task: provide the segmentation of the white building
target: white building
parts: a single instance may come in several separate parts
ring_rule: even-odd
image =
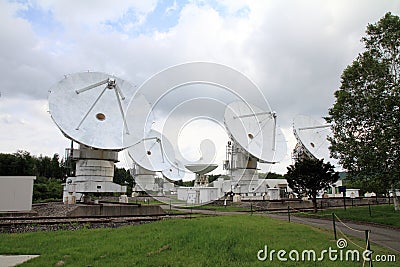
[[[324,195],[327,197],[343,197],[343,193],[341,192],[339,192],[339,187],[341,187],[343,185],[342,180],[338,180],[337,182],[331,185],[330,186],[327,190],[321,190],[319,197],[324,197]],[[360,189],[350,189],[346,188],[346,197],[351,198],[356,198],[360,197],[359,193]]]
[[[184,201],[189,205],[199,205],[208,203],[216,200],[219,199],[218,194],[218,188],[214,187],[178,187],[177,190],[177,194],[178,200],[180,200]]]
[[[289,193],[293,191],[288,186],[286,179],[260,179],[236,181],[222,178],[219,178],[207,186],[201,187],[179,187],[177,190],[177,195],[178,199],[186,202],[189,204],[196,204],[207,203],[215,200],[224,198],[229,194],[234,194],[234,199],[238,201],[243,200],[277,200],[289,197]]]
[[[0,212],[19,211],[31,211],[32,207],[33,183],[36,178],[35,176],[0,176]]]

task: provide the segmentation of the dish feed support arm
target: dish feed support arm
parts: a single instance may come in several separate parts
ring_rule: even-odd
[[[76,128],[78,131],[80,127],[94,107],[100,99],[106,90],[107,89],[114,89],[116,96],[120,112],[124,123],[124,127],[127,135],[128,133],[129,135],[129,130],[127,124],[121,101],[125,99],[125,97],[122,92],[120,88],[117,84],[115,80],[116,79],[111,79],[109,78],[102,81],[96,83],[75,91],[78,94],[95,88],[101,85],[107,84],[100,94],[96,99],[89,109]]]
[[[276,139],[276,116],[277,118],[276,112],[272,111],[273,112],[261,112],[248,114],[232,117],[235,119],[252,117],[256,117],[260,115],[271,115],[271,116],[274,121],[274,125],[272,141],[272,150],[275,151],[276,147],[276,143],[275,145]],[[260,133],[261,133],[262,129],[262,128],[266,125],[262,126],[256,136]]]

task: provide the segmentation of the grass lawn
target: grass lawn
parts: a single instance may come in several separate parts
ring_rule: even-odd
[[[333,211],[339,218],[357,221],[362,221],[383,224],[389,225],[396,226],[400,227],[400,212],[396,212],[393,205],[371,205],[371,216],[369,215],[369,206],[362,206],[354,207],[348,206],[345,211],[344,208],[331,209],[322,211],[320,211],[315,215],[327,217],[331,215]]]
[[[316,251],[318,258],[322,250],[337,247],[330,231],[313,228],[309,226],[281,221],[259,216],[241,215],[228,216],[202,217],[190,219],[172,219],[134,226],[123,227],[115,229],[85,229],[74,231],[40,232],[17,234],[0,234],[0,254],[40,254],[40,257],[32,260],[22,266],[56,266],[57,262],[63,261],[65,266],[360,266],[363,262],[337,262],[329,261],[326,253],[324,261],[311,262],[307,261],[299,262],[292,261],[282,262],[276,259],[276,252],[272,261],[268,259],[264,262],[258,261],[256,253],[267,245],[269,251],[284,249],[288,252],[295,249],[301,252],[306,249],[312,249]],[[374,253],[387,254],[394,254],[388,250],[383,249],[373,244]],[[398,266],[397,263],[386,263],[381,265],[374,262],[374,266]],[[353,237],[352,241],[364,247],[363,242]],[[345,249],[355,249],[349,241],[350,246]]]

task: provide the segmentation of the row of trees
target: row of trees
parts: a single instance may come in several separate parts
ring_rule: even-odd
[[[0,176],[35,176],[37,177],[34,183],[33,190],[33,201],[36,202],[46,200],[62,199],[62,183],[65,177],[65,170],[63,161],[58,154],[54,154],[53,157],[43,156],[36,157],[25,151],[18,151],[17,153],[11,154],[6,154],[0,153]]]
[[[0,175],[7,176],[5,175],[14,176],[38,176],[59,179],[63,179],[65,171],[63,165],[63,161],[60,159],[58,154],[54,154],[52,158],[45,156],[38,156],[40,157],[32,156],[28,151],[18,151],[17,153],[11,154],[4,154],[0,153]]]
[[[35,176],[37,177],[34,183],[33,194],[33,201],[36,202],[46,200],[58,200],[62,198],[62,184],[67,176],[68,168],[66,168],[62,158],[61,160],[58,154],[54,154],[53,157],[43,156],[36,157],[25,151],[18,151],[17,153],[11,154],[0,153],[0,176]],[[128,192],[131,191],[133,184],[133,178],[130,174],[129,171],[123,168],[115,168],[114,177],[114,182],[128,187]]]

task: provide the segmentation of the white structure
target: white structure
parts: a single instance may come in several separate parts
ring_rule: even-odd
[[[135,164],[133,169],[131,170],[131,174],[134,178],[135,184],[134,188],[131,190],[134,192],[141,192],[146,191],[155,192],[161,190],[157,182],[156,184],[156,172],[148,170],[144,168],[137,164]]]
[[[188,204],[197,204],[209,202],[218,199],[223,199],[229,194],[234,193],[233,199],[236,201],[245,200],[278,200],[289,197],[289,195],[292,191],[288,186],[286,179],[264,179],[244,180],[240,182],[222,178],[219,178],[205,187],[181,187],[177,188],[177,196],[179,200],[188,201]],[[191,203],[192,199],[189,195],[191,191],[193,195],[195,190],[197,191],[195,200],[202,202]],[[227,175],[223,177],[229,178]]]
[[[338,162],[338,160],[330,157],[330,152],[329,148],[330,144],[327,138],[333,135],[329,124],[322,124],[307,116],[299,115],[294,118],[293,123],[293,132],[296,138],[297,143],[291,157],[295,160],[302,158],[308,158],[321,160],[322,159],[326,162],[330,162],[334,166],[336,170],[340,171],[342,168]]]
[[[113,183],[114,165],[118,160],[117,156],[119,151],[137,142],[143,138],[143,126],[147,117],[143,116],[151,108],[142,95],[137,94],[133,97],[135,88],[127,82],[114,76],[98,72],[84,72],[68,75],[49,90],[49,109],[52,119],[66,137],[76,142],[80,145],[79,149],[71,148],[68,154],[69,160],[76,162],[76,171],[75,176],[68,177],[64,189],[64,202],[72,204],[81,193],[98,192],[113,192],[126,193],[126,187]],[[126,113],[128,104],[134,105],[136,112]],[[127,115],[134,123],[128,125],[126,121]]]
[[[177,189],[177,196],[179,200],[183,200],[184,201],[189,205],[196,205],[208,203],[211,201],[218,199],[218,188],[212,187],[180,187],[178,188]]]
[[[398,197],[400,197],[400,189],[395,189],[395,195]],[[389,191],[389,196],[391,197],[395,196],[394,195],[393,191]]]
[[[75,176],[68,177],[64,186],[63,195],[63,200],[65,204],[72,204],[77,200],[81,200],[82,193],[97,192],[118,192],[122,194],[126,192],[126,186],[123,186],[113,183],[114,171],[114,165],[118,160],[118,152],[109,150],[94,149],[81,144],[79,149],[71,149],[69,155],[70,155],[69,159],[76,162]]]
[[[224,117],[224,122],[231,139],[226,148],[226,159],[224,163],[224,168],[227,174],[230,178],[230,192],[241,197],[236,199],[275,199],[279,198],[277,194],[274,186],[269,186],[265,179],[259,179],[258,174],[258,163],[262,163],[273,164],[283,158],[286,152],[286,143],[283,136],[276,126],[276,113],[269,109],[264,110],[252,105],[239,102],[233,102],[226,107]]]
[[[142,167],[138,164],[134,164],[134,168],[130,170],[135,182],[135,186],[132,189],[132,196],[137,196],[141,193],[145,192],[154,196],[164,196],[175,195],[177,190],[175,185],[167,180],[162,178],[158,177],[155,171],[148,170]]]
[[[330,186],[327,190],[321,190],[318,197],[324,197],[324,196],[333,198],[336,197],[343,197],[343,193],[341,192],[339,192],[339,187],[343,185],[342,180],[338,180],[337,182],[331,185]],[[360,197],[359,193],[360,189],[350,189],[346,188],[346,197],[351,198],[356,198]]]
[[[346,189],[346,197],[351,198],[356,198],[360,197],[359,193],[360,189]]]
[[[32,208],[33,183],[36,178],[35,176],[0,176],[0,212],[19,211],[30,211]]]
[[[231,192],[235,194],[235,195],[239,195],[241,200],[278,200],[284,198],[288,198],[289,194],[292,190],[288,186],[286,179],[260,179],[256,178],[252,180],[244,180],[239,183],[231,180],[224,180],[222,177],[212,183],[214,187],[218,188],[219,199],[220,198]]]
[[[222,180],[214,181],[214,186],[219,187],[226,193],[231,192],[236,195],[240,195],[240,200],[276,200],[288,197],[289,190],[286,179],[259,179],[257,166],[259,162],[262,163],[271,163],[254,156],[248,152],[233,139],[229,141],[226,150],[226,159],[224,163],[224,168],[227,172],[227,176],[231,179],[223,181]]]
[[[158,73],[141,86],[138,91],[143,93],[152,105],[160,103],[160,97],[176,88],[189,84],[205,84],[227,89],[234,98],[228,97],[225,103],[222,98],[218,103],[223,105],[225,114],[217,114],[208,115],[208,112],[203,112],[210,107],[202,105],[197,115],[189,114],[195,118],[203,118],[205,113],[208,119],[219,121],[222,115],[224,119],[224,125],[232,141],[232,153],[225,163],[225,168],[230,181],[217,182],[218,186],[210,187],[204,173],[196,172],[195,188],[197,193],[192,193],[193,189],[180,189],[178,193],[178,199],[196,203],[203,202],[202,194],[207,197],[207,201],[213,200],[215,188],[218,196],[224,196],[226,192],[241,195],[265,197],[268,192],[265,182],[258,180],[257,163],[275,163],[286,155],[286,143],[281,132],[277,129],[276,120],[276,113],[272,111],[267,101],[255,84],[249,79],[238,72],[218,64],[203,63],[198,62],[175,66]],[[162,172],[165,177],[174,180],[179,180],[179,171],[184,166],[190,169],[190,163],[178,153],[173,153],[174,149],[178,152],[178,147],[170,149],[166,138],[162,138],[162,134],[152,133],[143,140],[142,144],[138,144],[137,149],[133,146],[129,151],[134,162],[149,170]],[[166,126],[165,117],[158,115],[165,112],[152,112],[149,127],[154,123]],[[179,136],[179,132],[182,127],[175,124],[170,131],[164,131],[172,141]],[[202,158],[203,162],[195,163],[212,165],[214,158],[212,153],[203,153]],[[166,169],[163,163],[167,163],[166,159],[170,160],[171,166]],[[276,198],[275,190],[270,190],[271,198]],[[212,156],[212,161],[204,160],[208,155]],[[247,94],[249,99],[241,98]],[[179,168],[179,161],[183,165]],[[195,99],[202,100],[201,96]],[[177,108],[173,111],[179,113]]]
[[[227,146],[227,158],[224,162],[224,168],[227,172],[226,179],[220,178],[213,182],[211,186],[204,182],[208,180],[201,171],[202,178],[197,174],[195,188],[178,188],[178,199],[189,202],[187,204],[200,204],[223,198],[228,194],[234,194],[233,201],[250,200],[278,200],[282,198],[286,198],[289,191],[286,179],[259,179],[257,166],[259,159],[251,155],[236,142],[232,139]],[[217,165],[209,165],[214,168]],[[206,168],[200,166],[200,170]]]
[[[336,170],[342,169],[337,160],[330,157],[330,154],[328,137],[332,135],[331,129],[329,124],[322,124],[307,116],[299,115],[293,119],[293,132],[296,138],[297,143],[293,152],[292,157],[295,160],[306,158],[322,160],[329,162],[334,166]],[[320,190],[318,197],[343,197],[343,193],[339,191],[339,186],[342,186],[342,180],[339,180],[330,186],[327,190]],[[354,198],[359,197],[359,189],[346,189],[346,197]]]
[[[114,168],[114,163],[118,161],[118,152],[113,151],[94,149],[88,147],[84,145],[80,145],[80,149],[74,149],[72,155],[72,160],[76,160],[76,171],[74,177],[68,177],[66,183],[66,187],[69,193],[70,192],[126,192],[126,188],[114,183],[113,184]]]
[[[214,164],[203,164],[200,163],[196,164],[188,164],[184,167],[196,174],[195,182],[195,186],[198,187],[204,186],[208,185],[208,179],[206,175],[204,175],[212,171],[218,167],[218,165]]]
[[[248,103],[238,101],[233,102],[226,106],[224,116],[224,123],[231,140],[226,147],[226,159],[224,162],[223,167],[226,171],[227,180],[222,178],[214,181],[212,187],[208,187],[203,176],[203,180],[199,175],[196,178],[196,186],[203,186],[204,189],[198,190],[199,194],[205,190],[211,191],[207,196],[214,196],[215,189],[217,193],[216,197],[221,198],[227,195],[233,195],[233,201],[239,201],[246,199],[262,200],[271,199],[279,199],[286,196],[281,194],[280,186],[284,192],[288,192],[286,180],[281,186],[276,184],[269,185],[267,179],[259,179],[257,167],[258,163],[266,163],[271,164],[276,162],[283,158],[286,152],[286,143],[283,136],[276,126],[276,113],[270,110],[257,107]],[[178,189],[178,199],[192,201],[190,195],[190,190]],[[194,198],[198,201],[201,197]],[[207,199],[210,201],[214,199]]]

